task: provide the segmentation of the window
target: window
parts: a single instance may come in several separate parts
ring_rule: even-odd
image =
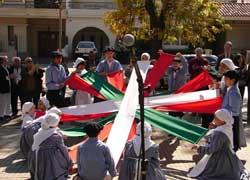
[[[8,26],[8,41],[9,45],[14,45],[15,41],[14,28],[14,26]]]

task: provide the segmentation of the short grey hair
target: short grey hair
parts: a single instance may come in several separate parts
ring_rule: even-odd
[[[199,47],[195,49],[195,53],[201,52],[203,55],[203,49]]]
[[[12,58],[12,62],[14,62],[15,60],[19,60],[17,61],[21,62],[21,58],[17,56],[16,56]]]
[[[0,64],[2,64],[4,60],[8,59],[8,56],[0,56]]]

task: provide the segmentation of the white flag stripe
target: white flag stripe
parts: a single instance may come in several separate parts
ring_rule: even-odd
[[[111,130],[107,140],[107,144],[110,149],[110,150],[115,162],[116,166],[120,158],[124,148],[135,117],[135,114],[139,103],[138,96],[139,95],[137,77],[134,69],[133,69],[130,80],[123,99],[118,113],[115,119]],[[143,80],[144,81],[150,64],[149,61],[140,61],[139,60],[138,65],[140,69]]]
[[[205,91],[200,91],[188,93],[179,94],[173,95],[169,95],[150,97],[145,98],[145,106],[150,107],[155,107],[165,105],[174,105],[178,104],[195,102],[203,100],[208,100],[220,97],[219,91],[215,90],[203,90]],[[62,108],[61,109],[64,114],[77,115],[79,115],[84,116],[82,115],[98,114],[111,112],[115,112],[119,111],[120,107],[121,101],[112,101],[108,100],[110,101],[105,101],[97,103],[78,106],[74,106]],[[139,106],[136,107],[139,108]]]
[[[199,91],[187,93],[178,94],[174,94],[161,96],[157,96],[153,97],[145,98],[145,105],[152,107],[157,106],[164,105],[168,105],[181,104],[186,103],[199,101],[217,98],[218,96],[219,98],[220,94],[219,90],[206,90],[202,91]]]
[[[118,101],[114,101],[110,100],[109,101],[105,101],[97,103],[82,105],[77,106],[73,106],[62,108],[61,107],[61,111],[65,114],[80,115],[96,114],[112,112],[115,112],[119,110],[120,104],[122,102]]]

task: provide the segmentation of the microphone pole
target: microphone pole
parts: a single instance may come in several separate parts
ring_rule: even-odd
[[[127,47],[130,47],[132,52],[131,57],[132,63],[136,73],[138,85],[139,97],[140,112],[141,130],[141,148],[140,152],[141,160],[141,168],[140,180],[146,180],[147,164],[147,163],[145,160],[145,150],[144,131],[144,85],[142,75],[141,75],[139,67],[136,60],[135,49],[133,46],[135,42],[135,40],[134,36],[130,34],[126,34],[123,39],[124,43]],[[140,161],[139,162],[140,164]]]

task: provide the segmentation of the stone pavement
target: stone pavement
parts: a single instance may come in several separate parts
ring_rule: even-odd
[[[165,173],[168,180],[188,180],[189,178],[185,177],[188,171],[194,164],[192,157],[196,152],[192,149],[192,144],[179,140],[175,138],[169,138],[167,134],[158,130],[154,130],[153,137],[154,141],[160,144],[160,155],[162,167]],[[7,124],[2,125],[0,128],[0,180],[23,180],[29,178],[29,174],[26,167],[25,163],[19,150],[20,126],[20,120],[16,119]],[[250,171],[250,158],[249,154],[250,150],[250,126],[247,126],[245,129],[247,135],[248,147],[244,148],[238,152],[239,159],[246,161],[245,166]]]

